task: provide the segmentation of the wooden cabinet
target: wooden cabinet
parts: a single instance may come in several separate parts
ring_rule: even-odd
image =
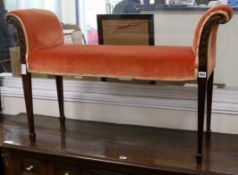
[[[3,148],[2,151],[4,166],[5,175],[81,175],[79,166],[73,166],[69,164],[71,163],[65,164],[65,162],[57,161],[53,160],[56,158],[50,159],[53,157],[50,155],[46,155],[44,156],[29,152],[20,151],[18,150],[14,150]]]
[[[58,164],[60,165],[55,165],[54,168],[54,174],[57,175],[78,175],[82,174],[79,172],[81,171],[79,167],[67,165],[60,164],[62,165]]]
[[[20,170],[20,174],[30,174],[39,175],[43,175],[47,174],[44,172],[46,171],[45,168],[46,167],[44,162],[36,160],[30,159],[26,159],[22,158],[24,159],[19,159],[20,165],[21,165]]]
[[[147,134],[147,130],[141,128],[116,125],[94,122],[78,121],[67,119],[67,124],[65,129],[60,130],[56,123],[57,118],[38,116],[34,116],[37,123],[38,134],[36,142],[31,142],[27,133],[28,129],[26,123],[27,123],[25,114],[21,114],[16,117],[8,117],[0,127],[0,151],[2,151],[2,163],[4,169],[4,175],[148,175],[176,175],[173,170],[171,173],[161,171],[159,166],[155,169],[150,167],[150,163],[156,162],[156,158],[151,155],[148,151],[151,144],[146,142]],[[140,139],[135,139],[136,135],[140,135]],[[140,166],[146,163],[148,166]],[[146,156],[139,155],[146,153]],[[126,159],[119,158],[124,156]]]
[[[16,154],[15,153],[10,151],[11,150],[3,149],[3,153],[4,170],[6,175],[46,175],[46,164],[45,162],[40,160],[34,159]]]
[[[15,117],[0,118],[0,150],[2,157],[0,160],[0,175],[192,175],[196,175],[211,174],[216,175],[221,174],[228,175],[238,175],[238,158],[237,154],[238,136],[223,134],[213,134],[211,142],[211,148],[206,142],[206,152],[207,156],[201,168],[197,166],[194,157],[196,146],[194,139],[197,134],[190,131],[185,131],[171,130],[147,127],[117,125],[104,123],[81,121],[67,119],[67,124],[65,130],[59,130],[58,122],[58,118],[39,116],[35,116],[38,133],[36,142],[32,143],[28,137],[28,129],[25,113]]]
[[[129,175],[121,173],[103,170],[94,169],[92,163],[92,168],[87,166],[81,168],[81,166],[76,164],[77,161],[64,158],[56,156],[39,154],[31,152],[26,151],[22,151],[14,149],[2,148],[2,152],[4,165],[5,174],[3,175]]]
[[[124,174],[113,172],[101,170],[92,170],[91,173],[93,175],[127,175],[125,174]]]

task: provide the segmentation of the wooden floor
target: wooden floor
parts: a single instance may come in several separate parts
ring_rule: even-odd
[[[147,168],[162,170],[181,173],[194,174],[223,174],[225,175],[238,174],[238,135],[218,134],[213,133],[210,140],[205,142],[204,146],[205,154],[204,160],[202,165],[198,166],[195,161],[196,145],[196,133],[189,131],[173,130],[147,127],[123,125],[71,120],[67,119],[65,131],[60,130],[58,118],[35,116],[36,131],[37,137],[36,144],[32,144],[29,140],[25,114],[21,114],[17,116],[1,117],[0,126],[0,144],[18,148],[24,150],[29,150],[42,153],[68,155],[77,158],[93,159],[103,161],[111,161],[122,165],[139,166]],[[127,157],[127,159],[123,160],[121,156]]]

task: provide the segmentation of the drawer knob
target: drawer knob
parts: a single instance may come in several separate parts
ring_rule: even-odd
[[[31,165],[27,167],[26,166],[26,171],[31,171],[35,168],[33,167],[35,166]]]

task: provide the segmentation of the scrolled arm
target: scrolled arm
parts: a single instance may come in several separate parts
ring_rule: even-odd
[[[219,5],[212,8],[205,13],[202,17],[197,26],[195,33],[193,45],[193,50],[196,57],[196,62],[198,65],[198,72],[206,72],[209,76],[212,72],[215,66],[216,48],[216,38],[218,26],[219,24],[223,24],[227,23],[231,19],[233,15],[233,11],[232,10],[229,6],[225,5]]]
[[[17,32],[17,37],[20,48],[20,52],[21,64],[26,64],[26,41],[24,31],[20,21],[19,22],[18,18],[10,14],[11,15],[7,15],[6,20],[9,24],[12,24],[15,28]]]

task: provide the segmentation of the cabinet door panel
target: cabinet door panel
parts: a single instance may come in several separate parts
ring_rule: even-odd
[[[56,175],[80,175],[80,173],[75,171],[69,170],[58,170],[60,171],[55,171],[57,172]]]
[[[21,173],[25,175],[45,175],[45,164],[42,162],[37,160],[27,159],[22,159],[21,162]]]
[[[3,163],[4,169],[4,175],[21,175],[20,170],[21,169],[20,166],[20,161],[7,150],[2,150],[3,161],[4,165]]]
[[[58,165],[55,169],[55,175],[80,175],[81,174],[79,168],[75,167],[59,167]]]
[[[116,172],[113,172],[101,170],[91,170],[91,174],[94,175],[127,175],[129,174],[124,174]]]

